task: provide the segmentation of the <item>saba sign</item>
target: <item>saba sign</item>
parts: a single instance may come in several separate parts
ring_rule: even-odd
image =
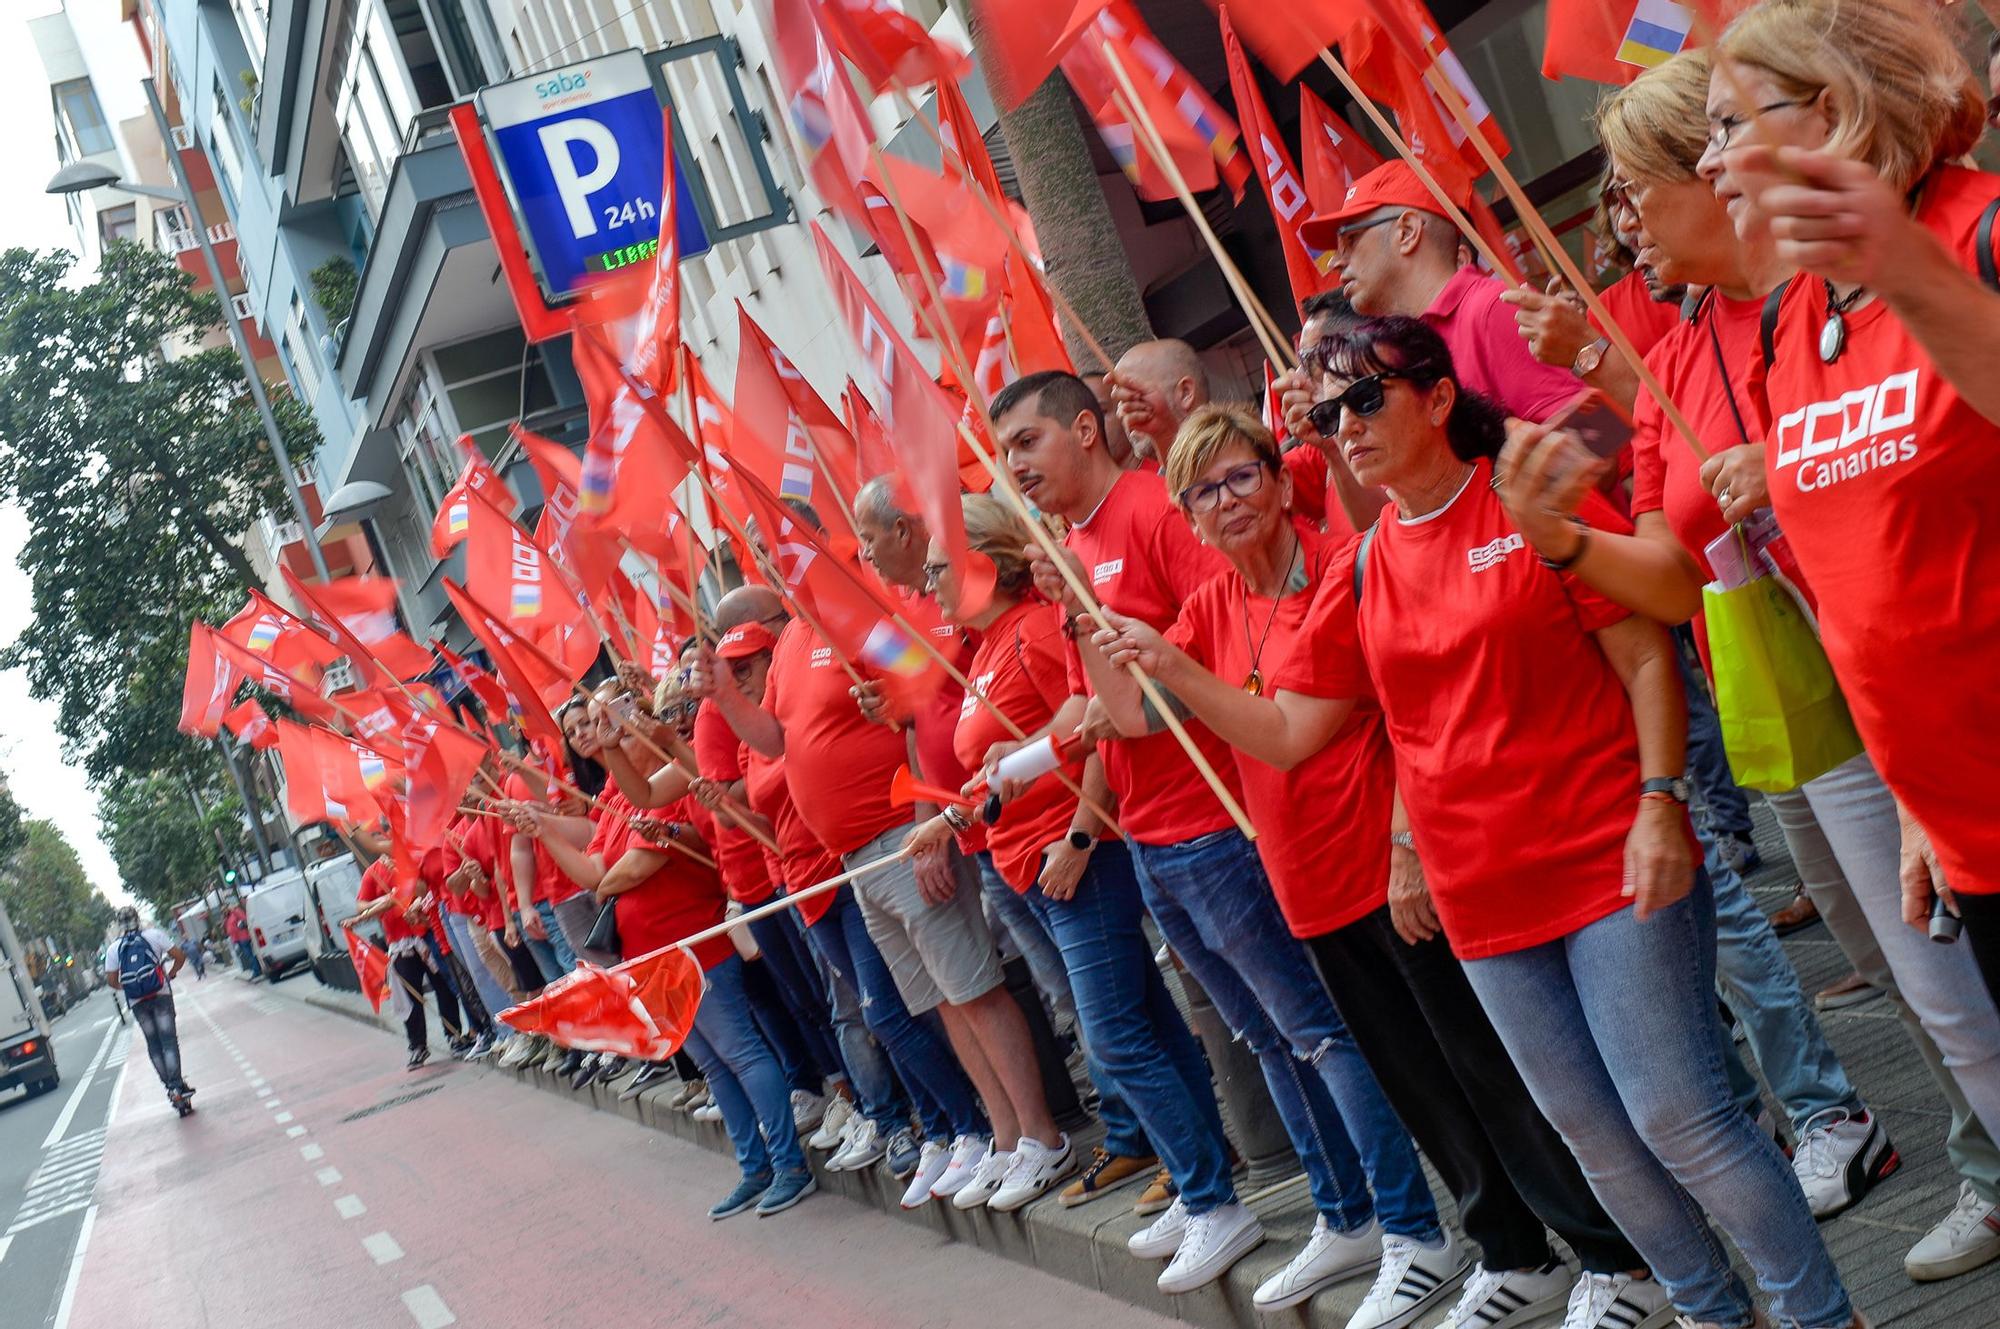
[[[560,300],[596,275],[649,260],[657,250],[662,202],[664,140],[662,109],[642,53],[629,50],[489,87],[478,93],[479,112],[493,142],[500,171],[551,299]],[[676,172],[677,232],[683,258],[710,247],[686,179]]]

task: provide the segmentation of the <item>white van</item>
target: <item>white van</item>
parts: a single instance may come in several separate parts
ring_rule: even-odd
[[[287,969],[310,961],[307,936],[318,929],[315,913],[303,874],[294,868],[271,873],[256,889],[245,896],[245,907],[255,953],[265,977],[273,982]]]
[[[351,854],[342,854],[309,865],[305,873],[331,934],[323,933],[317,926],[309,926],[306,933],[307,946],[315,963],[327,954],[346,955],[345,943],[336,926],[341,919],[351,916],[360,910],[358,895],[361,883],[361,871]]]

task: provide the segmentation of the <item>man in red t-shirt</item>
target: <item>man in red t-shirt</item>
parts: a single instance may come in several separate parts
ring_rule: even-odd
[[[258,972],[247,915],[240,902],[228,911],[224,921],[225,933],[237,955],[238,961],[244,973],[254,978]]]
[[[400,885],[395,881],[389,858],[379,858],[364,871],[357,899],[360,909],[340,924],[345,929],[379,918],[390,960],[392,1009],[402,1013],[409,1052],[406,1069],[413,1071],[427,1063],[430,1053],[422,996],[427,987],[438,1003],[439,1015],[454,1053],[465,1056],[476,1040],[461,1027],[461,1011],[451,983],[442,973],[429,940],[436,916],[436,904],[419,878]]]
[[[1070,696],[1048,728],[1055,735],[1104,730],[1098,749],[1129,840],[1144,899],[1162,932],[1233,1030],[1258,1055],[1278,1110],[1306,1168],[1314,1201],[1331,1233],[1359,1245],[1343,1257],[1369,1261],[1380,1252],[1380,1230],[1420,1243],[1441,1239],[1442,1228],[1411,1142],[1352,1043],[1304,947],[1291,935],[1254,848],[1162,722],[1146,738],[1117,739],[1089,705],[1090,681],[1110,668],[1077,624],[1090,622],[1065,580],[1046,559],[1037,568],[1041,589],[1070,615]],[[1013,476],[1032,503],[1071,522],[1064,553],[1102,606],[1164,628],[1196,590],[1228,567],[1220,553],[1199,543],[1156,475],[1120,471],[1103,451],[1101,411],[1088,387],[1069,373],[1043,372],[1018,379],[995,397],[991,414]],[[1262,1239],[1262,1226],[1224,1178],[1201,1194],[1183,1190],[1181,1213],[1164,1215],[1143,1245],[1176,1256],[1159,1280],[1162,1291],[1181,1292],[1214,1280]],[[1186,733],[1240,804],[1240,783],[1229,745],[1190,717]],[[1300,1076],[1299,1059],[1307,1060],[1317,1074]]]

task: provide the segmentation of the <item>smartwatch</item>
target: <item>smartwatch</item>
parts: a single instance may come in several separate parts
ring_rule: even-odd
[[[1067,834],[1066,839],[1071,848],[1079,852],[1087,852],[1094,848],[1096,841],[1094,837],[1084,830],[1072,829]]]
[[[1608,338],[1601,337],[1579,350],[1571,367],[1573,375],[1579,379],[1586,378],[1598,368],[1611,344]]]
[[[1665,796],[1682,805],[1686,805],[1690,798],[1690,788],[1688,783],[1683,777],[1654,777],[1641,782],[1641,798],[1657,795]]]

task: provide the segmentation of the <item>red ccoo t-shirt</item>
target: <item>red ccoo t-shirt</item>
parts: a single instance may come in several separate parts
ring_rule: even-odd
[[[652,850],[665,859],[658,870],[637,886],[614,897],[621,952],[625,959],[634,958],[724,921],[726,898],[716,871],[674,849],[657,845],[634,833],[627,820],[635,810],[622,793],[608,790],[602,801],[606,804],[587,852],[602,859],[607,871],[632,850]],[[696,945],[692,951],[703,969],[711,968],[735,954],[734,945],[726,934]],[[692,822],[689,798],[647,813],[663,821]]]
[[[853,684],[830,648],[799,619],[787,624],[775,646],[764,704],[785,730],[784,768],[795,807],[820,843],[840,856],[854,851],[891,828],[911,822],[912,813],[889,803],[889,792],[896,770],[906,762],[905,735],[866,720],[850,690]]]
[[[715,853],[724,885],[731,898],[749,905],[760,902],[770,896],[772,879],[762,846],[727,815],[716,815]],[[703,700],[694,725],[693,746],[702,777],[725,784],[742,779],[741,742],[712,700]]]

